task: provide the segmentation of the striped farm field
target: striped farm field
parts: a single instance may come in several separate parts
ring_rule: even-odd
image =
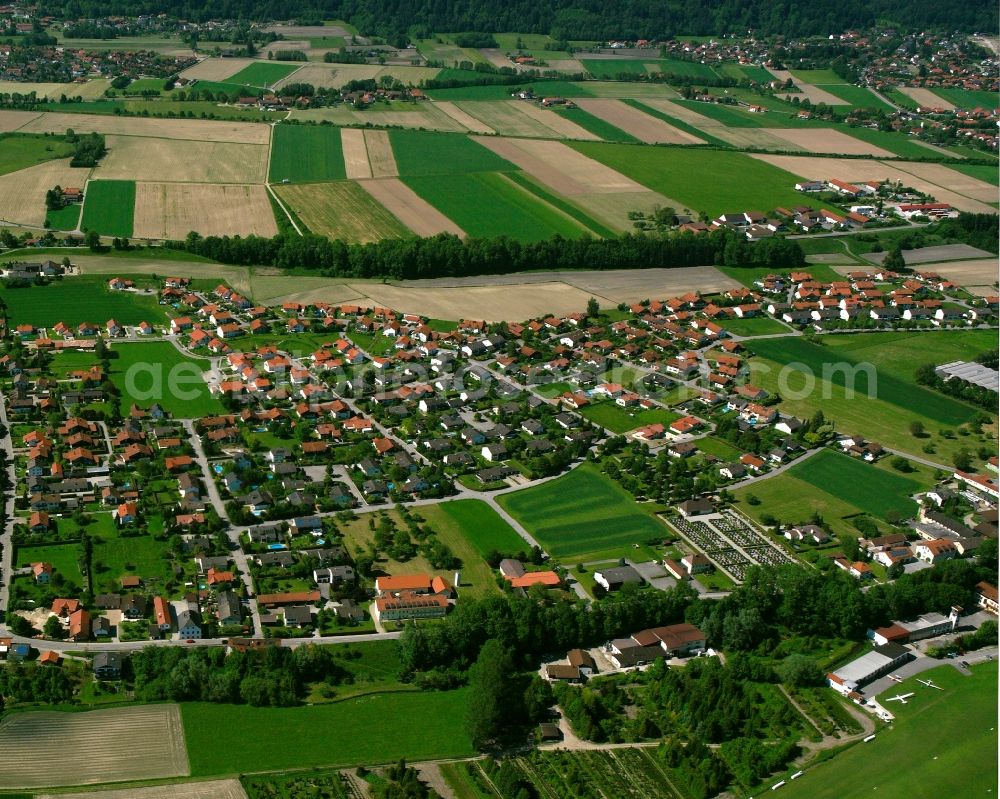
[[[391,130],[389,136],[399,174],[404,177],[481,172],[513,171],[516,166],[464,134],[454,134],[420,131]]]
[[[503,235],[523,241],[537,241],[547,239],[557,234],[567,237],[578,237],[587,231],[580,223],[541,200],[499,173],[471,173],[464,175],[444,175],[429,177],[411,177],[404,180],[415,192],[473,237],[494,237]]]
[[[129,237],[133,235],[133,226],[136,191],[136,182],[129,180],[94,180],[87,183],[81,226],[82,230],[94,230],[103,235],[121,237]]]
[[[491,128],[501,136],[518,136],[538,138],[561,138],[562,136],[521,109],[521,101],[486,102],[482,101],[465,101],[456,104],[460,109]]]
[[[346,177],[340,129],[324,126],[276,125],[274,131],[269,174],[272,183],[287,180],[291,182],[326,181],[342,179]]]
[[[0,723],[0,784],[9,789],[24,789],[63,786],[76,786],[134,780],[146,780],[185,776],[189,773],[184,734],[178,705],[139,706],[77,713],[55,712],[27,712],[8,715]]]
[[[298,217],[313,233],[351,242],[365,243],[387,238],[401,238],[413,235],[403,224],[355,181],[339,181],[328,183],[317,183],[275,186],[275,190],[283,201],[288,204]]]
[[[663,524],[637,505],[630,495],[591,464],[584,464],[568,474],[539,486],[502,495],[498,500],[505,510],[521,523],[539,542],[546,551],[557,557],[573,557],[661,538],[666,530]]]
[[[625,131],[640,141],[647,143],[692,144],[703,144],[704,140],[670,125],[658,118],[616,99],[605,98],[581,99],[577,101],[579,106],[589,113]]]

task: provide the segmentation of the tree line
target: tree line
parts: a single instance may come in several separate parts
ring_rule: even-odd
[[[557,235],[544,241],[527,243],[505,237],[461,239],[446,233],[427,238],[389,239],[367,244],[353,244],[312,234],[301,236],[281,232],[274,237],[202,236],[192,231],[184,241],[169,241],[164,246],[230,264],[306,268],[334,277],[410,279],[511,273],[533,269],[581,269],[604,270],[683,267],[705,265],[760,266],[784,269],[805,265],[804,253],[797,242],[780,236],[752,243],[737,231],[724,229],[695,235],[686,232],[661,235],[625,234],[613,239],[595,239],[588,236],[570,240]]]
[[[295,18],[348,20],[364,33],[394,38],[402,34],[475,31],[544,33],[563,40],[639,39],[675,34],[717,35],[752,30],[759,36],[827,35],[848,29],[873,27],[878,23],[894,25],[905,30],[994,31],[998,28],[997,4],[980,1],[945,0],[935,3],[909,3],[902,0],[821,0],[806,4],[785,0],[710,0],[695,4],[618,1],[596,3],[585,0],[480,0],[464,3],[442,3],[431,0],[201,0],[168,0],[160,4],[149,0],[49,0],[40,5],[38,15],[50,14],[63,19],[97,19],[117,15],[133,17],[163,13],[198,22],[216,19],[283,20]]]

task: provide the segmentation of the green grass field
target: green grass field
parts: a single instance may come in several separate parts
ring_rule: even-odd
[[[0,174],[6,174],[51,160],[72,156],[73,146],[67,143],[60,137],[50,135],[7,133],[0,135]]]
[[[972,407],[926,388],[916,385],[912,370],[889,355],[891,339],[868,339],[873,349],[857,346],[853,353],[848,349],[851,337],[845,337],[848,341],[846,346],[822,346],[797,338],[785,338],[761,340],[750,343],[750,349],[769,360],[788,365],[801,372],[808,370],[818,383],[830,383],[841,388],[848,388],[852,382],[860,404],[875,399],[904,409],[919,408],[923,415],[935,422],[947,425],[957,425],[969,420],[976,412]],[[866,365],[874,370],[874,381],[868,370]],[[855,375],[845,374],[845,370],[856,370]]]
[[[797,69],[791,71],[792,75],[798,80],[804,83],[816,85],[839,84],[848,84],[845,80],[839,76],[831,69]]]
[[[577,237],[586,232],[583,227],[498,173],[469,173],[405,178],[404,182],[423,198],[451,219],[472,237],[493,237],[505,235],[521,241],[537,241],[547,239],[557,234],[567,237]]]
[[[728,319],[720,323],[730,333],[739,336],[757,336],[788,332],[788,327],[773,317],[761,317],[740,319],[736,318]]]
[[[696,212],[705,211],[712,215],[751,208],[767,211],[775,207],[801,204],[802,198],[792,187],[799,179],[794,175],[738,152],[702,149],[645,147],[627,145],[583,142],[569,142],[570,146],[587,156],[597,160]],[[732,175],[741,175],[741,180],[734,180]]]
[[[611,401],[606,401],[588,405],[581,409],[581,414],[591,421],[604,427],[616,434],[620,434],[648,424],[661,423],[666,425],[680,418],[680,414],[661,408],[653,408],[631,412]]]
[[[564,198],[551,192],[548,188],[543,186],[533,177],[522,171],[504,173],[508,179],[535,196],[540,200],[562,211],[592,231],[595,235],[605,238],[613,238],[617,236],[617,232],[607,227],[600,222],[589,216],[581,209]]]
[[[906,679],[882,695],[883,703],[890,705],[896,719],[891,725],[878,731],[873,741],[860,743],[816,766],[780,790],[781,797],[790,799],[860,799],[860,797],[879,797],[879,799],[937,799],[937,797],[987,797],[997,795],[997,663],[974,666],[971,676],[965,676],[946,664],[917,676],[921,679],[930,679],[944,690],[935,691],[917,682],[917,677]],[[916,695],[905,705],[898,702],[884,703],[885,697],[913,692]]]
[[[987,91],[966,90],[962,89],[932,88],[933,93],[952,103],[960,109],[971,109],[977,107],[982,107],[988,109],[994,109],[1000,107],[1000,95]]]
[[[52,564],[55,573],[60,573],[69,581],[83,587],[83,580],[79,567],[82,551],[80,545],[76,544],[56,544],[58,545],[17,547],[15,563],[17,568],[27,567],[36,562],[48,562]]]
[[[648,60],[618,59],[581,59],[580,61],[590,74],[599,79],[614,79],[619,75],[625,74],[632,75],[644,75],[649,74],[645,63],[658,63],[659,59],[652,56]]]
[[[288,708],[258,708],[242,705],[222,706],[205,703],[184,703],[181,707],[192,777],[321,766],[349,766],[396,761],[402,757],[412,761],[472,756],[473,751],[465,729],[466,689],[453,691],[373,694],[330,704]],[[240,731],[240,745],[232,748],[218,746],[220,712],[225,716],[226,724]]]
[[[104,236],[129,237],[133,235],[133,224],[136,188],[134,181],[118,180],[92,180],[87,185],[84,201],[81,229],[95,230]]]
[[[749,79],[761,83],[769,83],[774,80],[774,76],[769,71],[762,67],[754,65],[739,65],[739,70]]]
[[[834,95],[856,108],[871,108],[892,111],[892,107],[886,103],[866,88],[841,83],[833,85],[823,85],[822,88],[829,93]]]
[[[579,107],[558,109],[556,113],[574,122],[584,129],[606,141],[612,142],[635,143],[639,142],[636,138],[608,122],[593,115]]]
[[[132,293],[109,291],[106,282],[111,276],[96,275],[65,278],[47,285],[13,289],[0,285],[0,295],[8,305],[11,323],[31,324],[37,327],[49,327],[61,320],[73,326],[86,322],[102,324],[112,318],[125,325],[133,325],[145,320],[153,323],[165,317],[154,296],[143,296]]]
[[[838,452],[826,450],[789,469],[789,474],[835,496],[865,512],[884,518],[889,511],[896,511],[905,518],[914,515],[917,510],[917,504],[910,496],[923,488],[922,484],[900,474],[885,470]]]
[[[527,550],[527,544],[508,523],[487,504],[478,500],[454,500],[434,506],[459,525],[470,543],[483,558],[493,552],[512,553]]]
[[[633,544],[664,537],[666,529],[660,522],[641,508],[628,493],[590,464],[584,464],[564,476],[536,487],[503,495],[498,498],[499,503],[530,532],[549,553],[557,557],[575,557],[618,549],[623,550]]]
[[[189,358],[183,355],[169,342],[116,344],[113,349],[119,356],[111,361],[111,378],[120,391],[122,412],[126,415],[133,401],[145,407],[157,401],[170,413],[178,417],[192,418],[215,414],[223,411],[221,403],[209,393],[208,387],[199,374],[209,368],[209,360]]]
[[[948,167],[971,177],[996,185],[1000,182],[1000,171],[996,166],[980,165],[952,164]]]
[[[269,87],[287,77],[300,68],[301,64],[288,64],[265,62],[251,64],[228,78],[227,82],[241,85],[259,87]]]
[[[273,182],[280,182],[287,179],[292,182],[322,182],[346,178],[340,130],[329,126],[310,126],[276,125],[273,134],[269,178]]]
[[[924,146],[914,139],[902,133],[879,131],[861,127],[848,127],[843,129],[844,132],[854,137],[889,151],[903,158],[923,159],[939,157],[934,151]]]
[[[390,130],[389,136],[399,173],[402,177],[414,177],[447,174],[461,174],[477,172],[515,171],[515,166],[465,135],[411,130]]]

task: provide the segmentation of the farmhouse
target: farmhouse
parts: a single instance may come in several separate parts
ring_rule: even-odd
[[[643,583],[643,579],[639,573],[631,566],[622,566],[603,569],[594,572],[594,578],[596,583],[600,585],[607,591],[617,590],[627,583],[639,584]]]

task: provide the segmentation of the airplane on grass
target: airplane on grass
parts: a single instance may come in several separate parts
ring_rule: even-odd
[[[917,681],[927,687],[932,688],[938,690],[945,690],[938,686],[931,680],[924,680],[918,679]]]
[[[903,704],[907,704],[907,700],[915,694],[913,692],[901,695],[897,695],[893,697],[889,697],[886,701],[898,701]]]

